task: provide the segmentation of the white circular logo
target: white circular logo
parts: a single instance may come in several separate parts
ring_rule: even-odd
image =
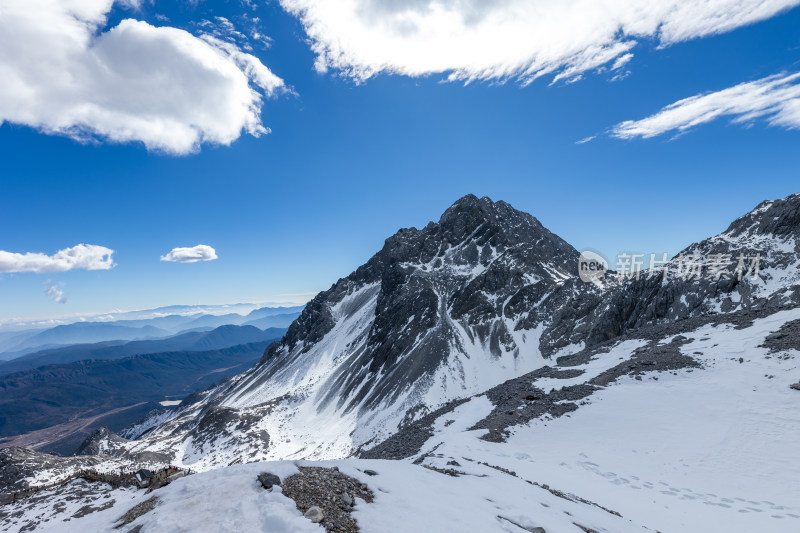
[[[602,256],[594,252],[586,250],[581,253],[579,259],[579,264],[578,273],[581,280],[585,282],[591,282],[603,278],[608,268],[608,263]]]

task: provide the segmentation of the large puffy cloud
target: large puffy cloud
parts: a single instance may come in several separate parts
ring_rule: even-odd
[[[209,261],[217,259],[216,250],[210,246],[200,244],[193,247],[178,247],[173,249],[165,255],[161,256],[161,261],[173,262],[190,263],[202,261]]]
[[[100,139],[116,142],[142,141],[148,149],[178,154],[195,152],[202,143],[228,145],[244,132],[257,136],[268,131],[261,123],[260,112],[264,95],[271,95],[283,86],[283,82],[254,57],[243,52],[236,46],[208,36],[197,37],[185,31],[169,27],[155,27],[145,22],[126,19],[111,29],[103,30],[114,0],[4,0],[0,7],[0,111],[0,120],[31,126],[47,133],[67,135],[79,139]]]
[[[765,120],[769,125],[783,127],[789,129],[800,129],[800,73],[771,76],[751,82],[743,83],[720,91],[697,95],[675,102],[653,115],[640,120],[631,120],[620,123],[612,129],[611,135],[623,139],[648,138],[671,132],[682,133],[696,126],[729,116],[734,123],[749,123],[758,119]]]
[[[383,71],[413,76],[446,72],[452,80],[485,80],[518,77],[525,83],[547,73],[555,73],[557,78],[576,79],[583,72],[603,66],[619,69],[632,57],[630,51],[641,38],[652,38],[664,45],[728,31],[772,16],[790,7],[800,4],[799,0],[467,0],[280,0],[283,7],[300,17],[318,55],[317,68],[323,70],[332,67],[361,80]]]
[[[0,273],[17,273],[24,272],[45,273],[60,272],[77,269],[88,270],[107,270],[115,266],[113,259],[114,250],[101,246],[95,245],[79,244],[74,247],[63,249],[52,255],[41,253],[14,253],[0,250]]]

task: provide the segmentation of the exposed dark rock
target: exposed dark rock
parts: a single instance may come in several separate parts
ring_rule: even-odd
[[[350,514],[357,497],[367,503],[371,503],[374,498],[373,492],[358,480],[331,468],[315,467],[299,467],[300,473],[286,478],[282,486],[283,494],[295,501],[298,510],[314,521],[319,523],[329,532],[355,533],[359,530],[356,522]],[[320,512],[312,511],[315,507]]]
[[[131,523],[140,517],[154,509],[158,503],[159,500],[157,496],[153,496],[143,501],[133,507],[117,520],[118,524],[113,528],[119,529]]]
[[[453,327],[445,317],[462,320],[471,327],[470,331],[494,353],[517,348],[503,320],[503,306],[497,303],[513,299],[520,310],[524,309],[523,296],[517,296],[534,278],[539,281],[537,291],[548,292],[577,268],[578,251],[546,229],[533,216],[516,210],[506,203],[468,195],[458,201],[443,214],[438,223],[431,223],[422,229],[404,229],[387,239],[383,248],[364,265],[315,298],[292,325],[281,343],[270,347],[260,363],[266,365],[275,358],[295,357],[322,338],[335,325],[330,309],[346,296],[367,285],[374,284],[376,292],[364,296],[377,298],[374,320],[359,359],[339,377],[324,402],[341,402],[344,397],[351,397],[351,405],[375,406],[382,400],[395,398],[408,383],[414,383],[433,372],[446,358],[452,349]],[[270,379],[268,371],[260,380]],[[561,278],[554,278],[553,272],[558,272]],[[374,382],[374,387],[363,385]]]
[[[84,441],[75,451],[72,455],[89,455],[112,454],[113,448],[119,448],[128,441],[115,433],[105,426],[97,429],[88,437]]]
[[[47,528],[47,523],[57,519],[65,521],[82,517],[111,508],[116,502],[115,492],[109,484],[103,483],[91,483],[81,479],[74,479],[68,483],[57,485],[50,489],[32,493],[0,506],[0,529],[12,531],[33,531]],[[49,512],[43,515],[41,512],[42,508],[49,508]],[[50,506],[51,501],[58,501],[57,505]]]
[[[392,436],[370,449],[360,452],[359,457],[366,459],[402,459],[410,457],[420,452],[424,444],[433,434],[433,423],[441,416],[451,411],[468,400],[468,398],[452,402],[412,423],[407,424]]]
[[[679,336],[674,338],[671,343],[662,345],[652,342],[647,346],[635,350],[631,359],[625,361],[606,371],[589,381],[593,385],[606,386],[625,374],[640,378],[643,373],[652,372],[678,370],[686,368],[698,368],[702,366],[692,357],[682,354],[679,349],[680,345],[685,344],[687,340]]]
[[[277,485],[281,485],[281,481],[280,477],[274,474],[264,472],[258,475],[257,479],[260,482],[264,489],[270,490],[273,486]]]
[[[503,520],[512,524],[521,530],[526,531],[530,533],[546,533],[545,529],[541,527],[525,526],[513,520],[503,516],[498,515],[498,519]]]
[[[800,319],[785,323],[779,330],[767,336],[761,347],[768,348],[770,353],[792,350],[800,351]]]

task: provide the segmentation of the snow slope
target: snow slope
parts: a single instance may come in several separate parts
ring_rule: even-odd
[[[405,533],[409,531],[520,532],[522,527],[542,527],[549,532],[580,533],[588,528],[598,532],[617,533],[644,533],[647,529],[591,504],[568,499],[487,466],[476,464],[465,464],[457,478],[407,462],[371,460],[344,460],[318,463],[314,466],[338,467],[340,471],[369,485],[375,494],[375,501],[370,504],[358,499],[353,515],[363,533]],[[280,488],[265,491],[256,480],[258,473],[267,471],[286,478],[308,462],[291,463],[283,461],[233,466],[193,475],[176,481],[152,494],[159,499],[155,508],[121,529],[115,529],[123,513],[151,496],[143,491],[136,493],[124,489],[100,491],[99,500],[113,500],[113,505],[75,518],[78,508],[73,501],[60,513],[45,505],[28,507],[21,503],[13,504],[14,519],[4,521],[0,531],[14,531],[21,527],[56,533],[129,531],[169,533],[208,531],[237,533],[262,531],[272,533],[320,532],[325,530],[302,516],[292,500],[282,495]],[[44,496],[52,501],[60,501],[61,495],[54,493]],[[366,475],[363,471],[369,469],[378,473],[374,476]]]
[[[488,462],[566,491],[573,491],[654,530],[665,532],[800,532],[800,462],[796,461],[800,436],[800,393],[788,386],[800,380],[800,352],[793,350],[770,354],[762,345],[766,336],[788,321],[800,319],[800,308],[756,320],[752,326],[738,330],[729,325],[706,326],[684,335],[693,339],[680,350],[698,358],[705,368],[652,373],[640,381],[626,376],[591,396],[589,402],[573,413],[554,419],[541,419],[514,428],[508,442],[492,443],[478,439],[473,432],[460,431],[478,419],[467,405],[443,416],[437,424],[437,433],[422,447],[425,452],[436,447],[436,456],[426,458],[425,463],[441,467],[454,458]],[[621,345],[604,357],[618,363]],[[455,423],[443,428],[441,421],[454,419]],[[558,380],[547,379],[547,385],[556,385]],[[576,378],[562,380],[567,386]]]

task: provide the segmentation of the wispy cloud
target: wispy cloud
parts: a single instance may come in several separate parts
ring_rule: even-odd
[[[44,283],[47,287],[45,292],[54,302],[62,304],[66,304],[67,300],[62,291],[52,280],[49,280]]]
[[[88,270],[107,270],[115,266],[113,259],[114,250],[101,246],[95,245],[79,244],[74,247],[63,249],[52,255],[31,252],[23,253],[15,253],[0,250],[0,273],[19,273],[23,272],[44,273],[60,272],[77,269]]]
[[[720,91],[697,95],[675,102],[655,114],[640,120],[629,120],[616,125],[611,131],[612,136],[623,139],[642,138],[649,138],[672,132],[680,134],[702,124],[726,117],[739,124],[762,120],[772,126],[777,126],[789,129],[800,129],[800,73],[775,75],[750,82],[740,84]]]
[[[197,152],[202,144],[229,145],[244,133],[257,136],[268,132],[260,117],[264,97],[274,94],[283,87],[283,82],[258,60],[233,43],[195,36],[183,30],[167,26],[156,27],[142,21],[126,19],[104,32],[113,0],[86,2],[55,2],[51,0],[4,0],[0,25],[3,45],[0,49],[0,71],[4,75],[0,87],[0,125],[5,121],[30,126],[46,133],[64,135],[83,141],[142,142],[148,149],[174,154]],[[129,7],[139,2],[127,0],[119,3]]]
[[[524,83],[546,74],[554,74],[556,79],[576,80],[585,72],[602,66],[611,71],[623,69],[633,56],[631,51],[640,40],[653,39],[662,46],[724,32],[771,17],[782,11],[800,4],[800,0],[706,0],[702,2],[682,0],[461,0],[280,0],[282,6],[300,18],[311,40],[318,70],[335,69],[358,80],[364,80],[380,72],[419,76],[435,73],[448,73],[450,80],[502,80],[517,77]]]
[[[178,247],[173,249],[165,255],[161,255],[161,261],[186,263],[190,263],[202,261],[210,261],[218,258],[215,249],[210,246],[200,244],[193,247]]]

